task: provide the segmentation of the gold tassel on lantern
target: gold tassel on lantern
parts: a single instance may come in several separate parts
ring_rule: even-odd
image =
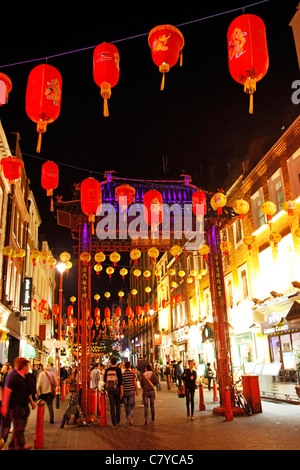
[[[164,90],[165,82],[165,73],[169,72],[170,68],[169,64],[165,63],[162,63],[159,67],[159,71],[163,74],[161,84],[160,90],[162,91]]]
[[[253,114],[253,94],[256,90],[256,80],[254,79],[248,78],[245,83],[244,86],[244,92],[250,95],[249,108],[249,114]]]
[[[41,150],[42,134],[46,132],[47,128],[47,123],[44,121],[39,121],[37,124],[37,131],[39,134],[37,146],[36,152],[39,153],[40,153]]]
[[[46,195],[51,197],[50,210],[52,212],[54,212],[53,196],[53,191],[51,188],[49,191],[48,189]]]
[[[110,116],[109,115],[108,104],[107,100],[111,97],[111,87],[110,83],[106,82],[103,82],[101,85],[101,96],[102,96],[104,100],[103,115],[106,117]]]

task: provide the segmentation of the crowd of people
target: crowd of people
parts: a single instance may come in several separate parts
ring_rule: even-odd
[[[136,369],[129,361],[118,364],[114,355],[107,366],[100,363],[93,366],[90,373],[90,387],[106,393],[109,400],[112,426],[117,427],[121,422],[121,404],[124,405],[126,421],[129,425],[133,425],[135,398],[141,390],[144,409],[144,424],[147,425],[149,421],[149,404],[150,406],[151,422],[155,422],[155,399],[157,395],[157,390],[161,390],[161,381],[166,380],[168,391],[173,383],[180,387],[184,384],[186,401],[187,416],[194,420],[194,397],[197,386],[197,374],[194,361],[189,361],[188,368],[184,369],[181,361],[168,363],[163,366],[159,364],[150,364],[145,357],[139,358]],[[46,403],[49,414],[50,423],[54,423],[53,400],[55,396],[57,384],[57,371],[53,364],[38,365],[34,364],[31,369],[29,360],[23,357],[17,357],[14,362],[14,367],[7,363],[2,366],[0,376],[0,414],[1,424],[0,449],[3,449],[12,426],[12,440],[7,448],[17,450],[30,448],[25,442],[25,429],[28,417],[30,413],[30,408],[35,409],[37,400],[41,399]],[[71,368],[60,367],[60,381],[67,379],[71,373]],[[209,387],[214,374],[208,362],[206,369],[206,375]]]

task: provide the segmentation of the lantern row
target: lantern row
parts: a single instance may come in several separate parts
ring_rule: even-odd
[[[267,72],[269,64],[265,25],[260,17],[250,14],[244,14],[233,20],[228,29],[227,38],[229,71],[234,80],[244,85],[244,91],[250,95],[249,113],[253,113],[253,94],[256,90],[256,83],[264,77]],[[55,121],[60,114],[62,90],[62,78],[60,73],[54,66],[43,64],[35,67],[29,74],[26,93],[26,112],[29,118],[37,124],[38,142],[36,151],[40,153],[42,135],[47,129],[47,125]],[[153,27],[148,36],[148,43],[150,47],[153,61],[162,74],[161,91],[165,85],[165,75],[178,61],[180,55],[180,65],[182,65],[182,50],[184,46],[184,38],[179,29],[168,24]],[[103,108],[103,113],[105,117],[109,116],[108,105],[108,100],[111,96],[111,89],[118,84],[120,72],[120,56],[117,47],[113,44],[104,42],[95,48],[93,56],[93,77],[95,82],[100,88],[100,92],[104,101]],[[0,72],[0,105],[7,103],[9,94],[12,89],[11,80],[4,74]]]

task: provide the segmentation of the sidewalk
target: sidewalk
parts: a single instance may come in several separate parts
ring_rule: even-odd
[[[212,409],[219,404],[213,402],[213,392],[204,388],[204,395],[205,411],[199,411],[199,389],[195,395],[195,420],[191,421],[186,415],[185,399],[177,397],[177,388],[174,384],[169,392],[166,388],[164,381],[155,403],[156,415],[155,423],[144,424],[142,393],[140,389],[136,401],[133,426],[126,425],[124,408],[122,405],[120,426],[114,428],[111,423],[108,400],[106,398],[106,406],[107,426],[100,426],[99,415],[96,421],[84,426],[80,424],[65,424],[63,429],[59,428],[68,403],[69,395],[65,401],[60,401],[60,408],[56,409],[54,404],[55,423],[50,425],[47,407],[45,411],[44,428],[44,450],[104,450],[104,456],[109,451],[138,451],[151,450],[157,452],[161,450],[186,450],[300,450],[300,406],[296,405],[266,401],[262,401],[263,412],[247,416],[234,417],[233,421],[226,421],[223,416],[218,416],[212,413]],[[25,434],[27,444],[31,445],[33,450],[36,425],[36,410],[31,411]],[[8,441],[12,438],[10,434]]]

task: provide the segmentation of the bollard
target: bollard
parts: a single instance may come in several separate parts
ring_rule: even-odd
[[[215,380],[213,380],[213,402],[217,402],[219,401],[218,397],[217,388]]]
[[[65,401],[66,389],[66,384],[67,383],[63,382],[62,383],[61,399],[63,401]]]
[[[45,404],[43,400],[39,400],[37,403],[37,412],[36,427],[36,431],[34,441],[34,449],[43,449],[44,445],[44,404]]]
[[[106,409],[105,396],[105,392],[102,392],[101,395],[101,402],[100,419],[100,426],[107,426]]]
[[[97,389],[90,389],[89,394],[89,414],[95,416],[97,413]]]
[[[225,387],[224,390],[224,401],[225,415],[225,419],[226,421],[230,421],[233,420],[233,414],[231,408],[230,387]]]
[[[100,416],[101,404],[100,402],[101,398],[101,392],[98,388],[97,393],[97,416]]]
[[[200,382],[199,387],[199,409],[200,411],[204,411],[206,408],[204,403],[203,386]]]

